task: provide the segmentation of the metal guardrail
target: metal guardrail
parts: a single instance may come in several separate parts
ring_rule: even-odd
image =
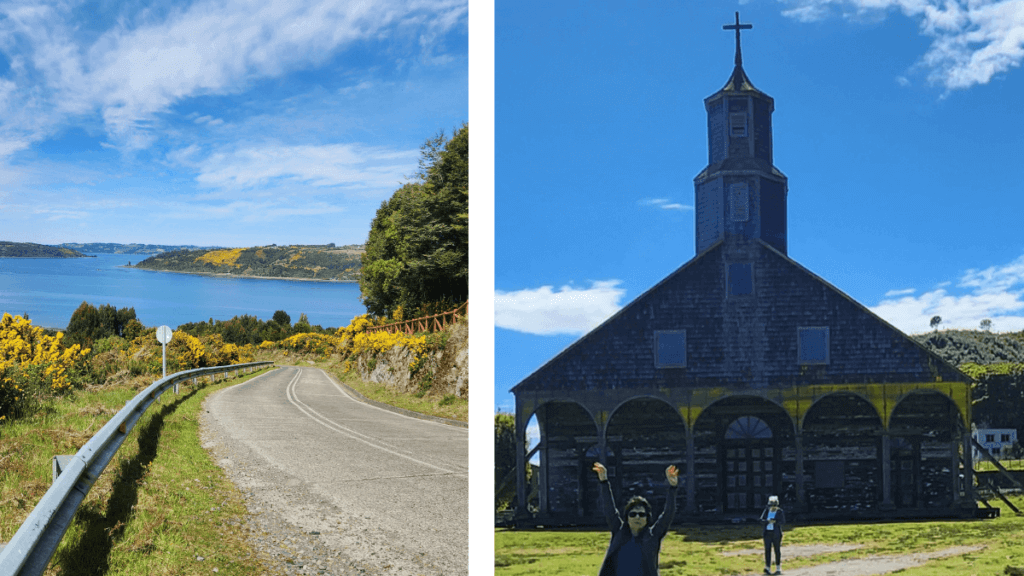
[[[0,576],[38,576],[44,572],[80,504],[132,429],[151,404],[173,386],[177,393],[177,384],[186,380],[275,364],[271,361],[196,369],[176,373],[158,380],[134,397],[73,456],[60,462],[53,472],[59,475],[10,541],[0,549]]]

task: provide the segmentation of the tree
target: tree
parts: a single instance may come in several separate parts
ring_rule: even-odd
[[[272,318],[274,322],[282,326],[286,327],[290,326],[290,316],[286,312],[282,310],[277,310],[274,314]]]
[[[499,412],[495,413],[495,503],[496,511],[506,509],[512,502],[515,497],[516,489],[516,483],[514,477],[508,482],[508,476],[517,466],[516,442],[515,437],[515,417],[512,413]],[[525,455],[528,449],[528,439],[520,448]],[[527,481],[529,481],[531,469],[527,464]]]
[[[109,304],[105,304],[97,308],[87,302],[83,302],[72,315],[65,333],[67,338],[68,345],[77,343],[86,346],[91,346],[97,340],[111,336],[127,337],[126,328],[131,320],[136,320],[136,314],[133,308],[123,308],[119,310]]]
[[[937,315],[932,317],[930,321],[930,325],[932,328],[937,330],[937,327],[941,324],[942,320],[940,316]]]
[[[464,124],[446,141],[442,133],[430,139],[421,147],[420,171],[416,174],[420,181],[405,184],[380,206],[373,220],[362,259],[361,298],[368,311],[377,316],[387,316],[400,305],[410,315],[428,305],[441,302],[451,306],[468,298],[468,185],[469,161],[468,124]]]
[[[297,334],[300,333],[305,333],[312,332],[313,330],[305,313],[301,313],[299,319],[292,328],[293,333]]]
[[[981,320],[980,324],[980,328],[985,331],[989,331],[992,327],[992,323],[991,319],[985,319]]]

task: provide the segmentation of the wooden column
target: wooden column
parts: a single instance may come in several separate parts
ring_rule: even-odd
[[[973,486],[974,482],[973,475],[973,451],[971,430],[964,430],[963,436],[964,464],[964,488],[965,494],[968,499],[973,499]]]
[[[882,436],[882,508],[893,508],[893,459],[892,440],[889,436],[888,430]]]
[[[802,510],[806,509],[804,485],[803,453],[802,444],[802,435],[799,431],[794,437],[796,452],[795,475],[796,493],[798,506]]]
[[[696,490],[695,455],[694,440],[692,430],[688,428],[686,438],[686,461],[687,465],[686,480],[686,512],[689,514],[696,514],[695,494]]]
[[[952,472],[951,483],[953,495],[953,501],[956,506],[961,502],[961,493],[959,485],[960,464],[959,447],[959,440],[954,432],[951,442],[951,464]]]
[[[890,509],[894,508],[892,497],[891,482],[892,477],[891,462],[891,438],[887,430],[882,437],[882,455],[881,453],[883,500],[882,505],[882,509]]]
[[[527,491],[526,472],[528,464],[525,457],[525,450],[521,448],[526,446],[526,426],[521,409],[517,406],[515,417],[515,441],[520,448],[516,452],[516,491],[517,497],[516,518],[527,518],[529,515],[527,504]]]

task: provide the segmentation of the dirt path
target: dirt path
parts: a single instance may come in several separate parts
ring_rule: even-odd
[[[843,552],[860,548],[864,545],[857,544],[834,544],[832,545],[788,545],[783,548],[784,558],[803,557],[820,555],[830,553]],[[751,549],[747,550],[743,550],[723,552],[721,556],[763,555],[763,549]]]
[[[957,546],[941,550],[902,555],[879,556],[846,560],[806,567],[791,569],[784,568],[783,574],[787,576],[870,576],[886,574],[922,565],[931,560],[970,553],[984,549],[983,544],[973,546]],[[802,556],[853,549],[858,546],[837,545],[833,546],[792,546],[783,548],[783,560],[787,557]],[[729,553],[734,555],[763,552],[758,550]],[[761,574],[760,571],[747,573],[751,575]],[[815,548],[825,550],[818,552],[812,552]]]

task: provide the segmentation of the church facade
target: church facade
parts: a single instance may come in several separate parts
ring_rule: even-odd
[[[517,436],[524,443],[527,425],[534,416],[541,430],[537,490],[532,495],[526,477],[527,455],[519,454],[517,486],[521,522],[549,525],[591,524],[600,521],[599,484],[591,468],[595,460],[605,463],[618,502],[639,493],[660,509],[665,467],[672,463],[680,469],[679,521],[757,517],[771,494],[779,495],[784,507],[802,518],[939,517],[973,515],[970,383],[968,377],[787,256],[787,178],[773,165],[772,126],[773,99],[753,86],[742,67],[738,21],[735,69],[724,87],[707,99],[709,164],[695,179],[696,256],[515,386]]]

